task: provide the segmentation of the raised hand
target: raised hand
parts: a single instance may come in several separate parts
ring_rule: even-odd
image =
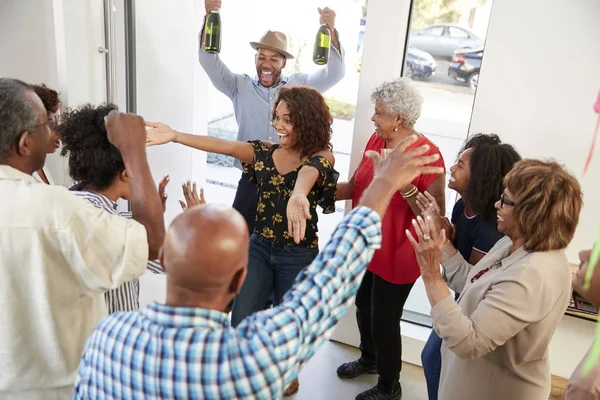
[[[413,219],[412,223],[416,234],[416,239],[408,229],[406,231],[407,236],[414,249],[421,271],[424,280],[433,277],[438,277],[440,274],[440,266],[442,259],[443,248],[446,243],[446,236],[444,230],[439,231],[434,228],[430,217],[424,218],[418,215],[417,219]]]
[[[157,123],[146,121],[145,124],[146,126],[151,128],[146,131],[146,146],[151,146],[165,144],[170,142],[174,140],[176,136],[176,132],[169,126],[165,124],[161,123]]]
[[[210,13],[210,11],[216,10],[220,10],[221,6],[221,0],[205,0],[205,6],[206,14]]]
[[[185,202],[180,200],[179,202],[181,206],[184,211],[196,205],[201,204],[206,204],[204,196],[204,192],[203,188],[200,189],[200,193],[198,194],[195,181],[193,184],[189,181],[188,181],[182,185],[182,190],[185,198]]]
[[[169,183],[170,178],[167,174],[160,182],[158,186],[158,191],[163,207],[163,213],[166,209],[166,205],[167,197],[168,197],[165,191],[166,189],[167,184]]]
[[[287,205],[286,214],[288,222],[288,234],[293,237],[296,244],[299,244],[305,236],[306,226],[306,220],[311,219],[310,210],[310,203],[307,198],[307,197],[301,194],[293,194],[290,198]]]
[[[421,211],[423,218],[429,217],[437,230],[440,230],[441,228],[443,216],[440,215],[441,211],[434,197],[427,192],[423,193],[419,193],[416,200],[417,205]]]
[[[318,8],[318,11],[320,15],[320,24],[322,25],[324,24],[328,26],[332,34],[333,34],[335,27],[336,12],[327,7],[323,8],[325,9]]]
[[[112,144],[123,153],[128,153],[132,151],[137,152],[144,152],[144,143],[146,134],[144,126],[144,119],[136,115],[123,113],[113,110],[105,118],[105,124],[107,131],[107,135],[110,142]]]

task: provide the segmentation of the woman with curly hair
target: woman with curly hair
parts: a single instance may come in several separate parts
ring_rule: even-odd
[[[432,307],[431,314],[435,331],[443,340],[439,398],[446,400],[516,400],[549,399],[551,385],[551,374],[548,354],[550,341],[556,328],[563,317],[571,295],[571,268],[565,250],[574,236],[583,203],[583,195],[577,179],[556,162],[527,159],[517,162],[503,180],[505,188],[496,203],[497,229],[505,235],[475,266],[468,262],[429,215],[413,221],[414,231],[407,233],[416,253],[428,299]],[[461,293],[460,298],[455,302],[450,290]]]
[[[44,84],[40,84],[38,85],[32,85],[35,92],[42,101],[48,115],[48,119],[53,136],[52,140],[49,142],[49,146],[47,150],[47,154],[53,154],[60,146],[60,139],[56,131],[56,127],[58,120],[60,108],[62,104],[59,97],[59,93],[55,90],[48,87]],[[40,180],[47,184],[51,183],[50,179],[43,169],[36,172]]]
[[[247,178],[259,186],[259,196],[254,231],[251,237],[247,277],[243,286],[234,301],[232,313],[232,325],[236,326],[246,317],[265,308],[269,294],[273,289],[275,306],[280,304],[285,293],[292,285],[298,273],[312,262],[318,253],[317,205],[321,206],[325,213],[335,212],[334,198],[338,174],[333,168],[334,160],[330,143],[333,119],[322,95],[316,90],[305,87],[281,88],[272,111],[273,124],[279,136],[279,144],[261,141],[229,141],[211,137],[180,133],[163,124],[148,122],[147,142],[149,146],[174,142],[205,151],[231,156],[241,161]],[[296,380],[285,393],[292,394],[298,389]]]
[[[63,115],[57,129],[63,144],[61,155],[68,155],[69,174],[76,183],[71,189],[73,193],[108,213],[126,218],[133,218],[130,212],[120,213],[117,209],[117,203],[119,199],[129,200],[131,193],[131,188],[128,174],[120,151],[109,142],[104,120],[112,110],[118,109],[113,105],[104,105],[96,107],[91,105],[85,105],[77,110],[70,111]],[[122,284],[117,288],[104,293],[108,314],[121,311],[131,311],[139,309],[139,280],[137,278]],[[158,261],[149,261],[146,268],[153,273],[160,274],[164,272]],[[165,177],[159,185],[159,193],[164,206],[166,199],[164,192],[169,177]]]
[[[466,261],[473,265],[477,264],[504,235],[497,230],[497,215],[494,205],[503,192],[504,186],[503,181],[505,176],[521,158],[511,145],[501,143],[497,135],[477,134],[468,139],[459,153],[459,158],[454,166],[450,168],[451,174],[448,187],[456,191],[461,197],[453,208],[451,223],[447,219],[442,217],[435,201],[429,193],[420,194],[417,200],[424,215],[437,219],[436,223],[443,226],[454,246]],[[441,348],[442,340],[433,330],[423,350],[421,357],[428,390],[429,400],[437,400],[441,368]]]
[[[382,222],[383,241],[381,249],[377,250],[368,268],[356,296],[356,314],[361,343],[361,357],[357,360],[342,364],[337,370],[339,378],[350,379],[365,373],[379,373],[379,378],[376,386],[358,395],[355,399],[401,399],[402,391],[399,380],[402,364],[401,358],[402,350],[400,323],[404,305],[415,282],[419,277],[419,267],[413,250],[404,232],[410,228],[410,221],[421,212],[416,203],[417,194],[428,190],[441,205],[445,202],[445,175],[421,175],[394,196]],[[370,151],[387,153],[408,137],[415,134],[419,139],[409,149],[425,145],[430,146],[427,155],[439,154],[440,158],[433,166],[445,167],[438,147],[423,135],[415,131],[415,124],[420,115],[423,99],[409,79],[402,78],[382,84],[373,91],[372,98],[375,104],[375,111],[372,119],[376,129],[366,146],[364,156],[350,181],[338,184],[337,200],[351,200],[354,207],[358,204],[363,193],[373,179],[373,163],[365,154]]]

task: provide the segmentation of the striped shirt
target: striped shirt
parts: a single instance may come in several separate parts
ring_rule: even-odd
[[[134,311],[139,309],[139,279],[136,278],[122,284],[117,288],[109,291],[105,293],[105,300],[109,315],[110,314],[121,311]],[[132,218],[132,212],[119,212],[117,209],[117,203],[103,195],[98,193],[86,191],[71,191],[76,195],[89,202],[97,208],[102,209],[111,214],[120,216],[126,218]],[[155,274],[163,274],[164,271],[158,260],[152,261],[147,262],[147,270]]]
[[[302,270],[279,306],[251,315],[234,328],[230,324],[227,314],[214,310],[189,307],[176,307],[155,303],[138,312],[116,313],[104,319],[91,336],[86,345],[79,368],[73,395],[73,399],[279,399],[283,391],[297,376],[299,371],[312,356],[352,303],[368,263],[381,243],[381,218],[369,208],[357,207],[348,214],[336,229],[327,245],[311,265]]]

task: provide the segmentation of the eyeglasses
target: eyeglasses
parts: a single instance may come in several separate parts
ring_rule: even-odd
[[[49,113],[48,118],[45,122],[39,123],[33,126],[34,129],[41,126],[47,126],[51,130],[55,130],[58,125],[59,121],[59,116],[55,114],[50,114]]]
[[[511,206],[515,206],[515,202],[511,201],[512,200],[507,199],[505,193],[502,193],[500,201],[501,203],[501,208],[505,205]]]

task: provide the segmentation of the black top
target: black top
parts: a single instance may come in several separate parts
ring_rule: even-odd
[[[460,199],[455,205],[453,209],[451,222],[456,226],[456,235],[454,244],[456,248],[467,262],[470,258],[472,249],[475,249],[483,253],[487,253],[503,236],[493,224],[479,216],[469,217],[465,215],[463,199]]]
[[[318,170],[320,176],[307,197],[311,205],[310,213],[313,219],[307,220],[305,237],[298,246],[313,248],[318,248],[317,224],[318,220],[317,205],[321,206],[325,214],[335,212],[335,194],[337,182],[339,175],[333,168],[328,160],[322,156],[315,156],[306,160],[294,170],[284,175],[278,173],[273,160],[273,152],[279,147],[275,144],[269,148],[261,141],[250,141],[254,148],[254,161],[252,165],[243,163],[244,172],[250,181],[257,184],[259,188],[259,197],[254,232],[278,244],[297,246],[288,232],[288,223],[286,213],[288,203],[293,191],[299,171],[304,166],[311,166]]]

